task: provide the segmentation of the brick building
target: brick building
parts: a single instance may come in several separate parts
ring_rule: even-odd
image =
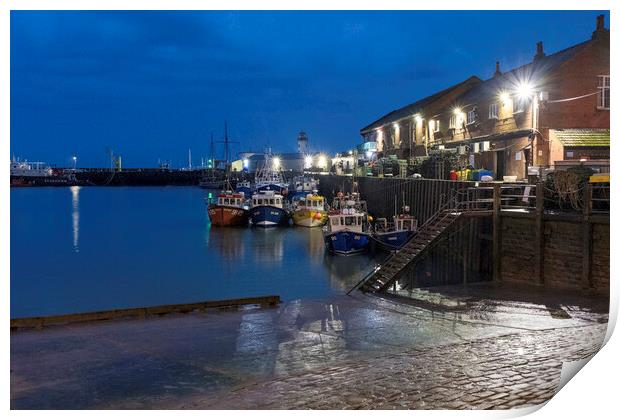
[[[473,76],[464,81],[387,114],[360,130],[365,143],[376,143],[377,152],[379,156],[396,155],[400,158],[406,158],[414,156],[422,156],[427,154],[429,135],[429,128],[426,120],[421,116],[433,114],[453,103],[456,98],[483,81],[477,77]]]
[[[383,134],[387,151],[399,150],[401,156],[406,155],[406,150],[398,139],[397,125],[391,128],[389,124],[410,119],[421,123],[426,129],[424,140],[427,148],[454,148],[463,155],[463,161],[477,168],[492,169],[499,180],[505,175],[513,175],[520,179],[525,178],[529,172],[537,172],[537,168],[564,164],[568,161],[609,160],[610,118],[610,71],[609,30],[604,27],[604,16],[599,16],[591,39],[558,52],[546,55],[541,41],[537,45],[532,62],[504,73],[497,62],[493,78],[483,81],[474,76],[463,83],[389,114],[361,131],[362,136],[370,136],[370,129]],[[389,118],[394,114],[399,118]]]

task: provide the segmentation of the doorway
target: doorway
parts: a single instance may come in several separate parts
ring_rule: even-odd
[[[503,180],[503,176],[505,175],[505,151],[501,150],[503,151],[497,151],[496,154],[496,171],[495,169],[496,176],[495,180]]]

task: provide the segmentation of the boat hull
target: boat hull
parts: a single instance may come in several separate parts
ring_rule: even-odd
[[[326,211],[308,210],[301,209],[297,210],[293,213],[293,221],[295,225],[306,227],[319,227],[325,225],[328,219]]]
[[[213,204],[208,206],[209,217],[213,226],[247,226],[249,218],[249,214],[248,210],[236,207],[223,206]]]
[[[289,226],[289,214],[284,210],[274,206],[264,205],[253,207],[250,211],[250,217],[253,225],[262,227],[283,226]]]
[[[389,232],[375,233],[373,236],[377,243],[383,248],[389,250],[397,250],[403,247],[415,234],[415,232],[410,230],[403,230],[401,231],[393,231]]]
[[[370,237],[367,233],[363,233],[348,231],[342,231],[334,232],[325,234],[324,238],[326,247],[329,252],[338,255],[352,255],[365,252],[369,249],[370,241]]]

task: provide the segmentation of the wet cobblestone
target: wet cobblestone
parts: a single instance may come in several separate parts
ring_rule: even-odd
[[[181,405],[177,408],[242,409],[457,409],[507,409],[542,404],[553,396],[559,384],[562,363],[582,359],[596,353],[600,347],[606,331],[606,324],[590,326],[562,328],[515,334],[489,339],[476,340],[468,343],[442,346],[347,362],[307,372],[279,377],[270,381],[250,383],[204,399],[199,399]]]

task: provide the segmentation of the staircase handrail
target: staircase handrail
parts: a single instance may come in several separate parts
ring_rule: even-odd
[[[444,211],[449,209],[458,210],[459,204],[456,198],[460,192],[457,189],[436,212],[422,224],[418,230],[419,232],[431,223],[435,223],[440,216],[443,216],[438,221],[443,221],[451,213]],[[368,273],[354,286],[347,292],[347,296],[353,291],[357,289],[380,270],[382,266],[386,264],[402,252],[403,250],[417,235],[415,235],[399,249],[391,253],[389,257],[385,259],[382,263],[378,264]],[[441,197],[445,196],[443,193]]]

